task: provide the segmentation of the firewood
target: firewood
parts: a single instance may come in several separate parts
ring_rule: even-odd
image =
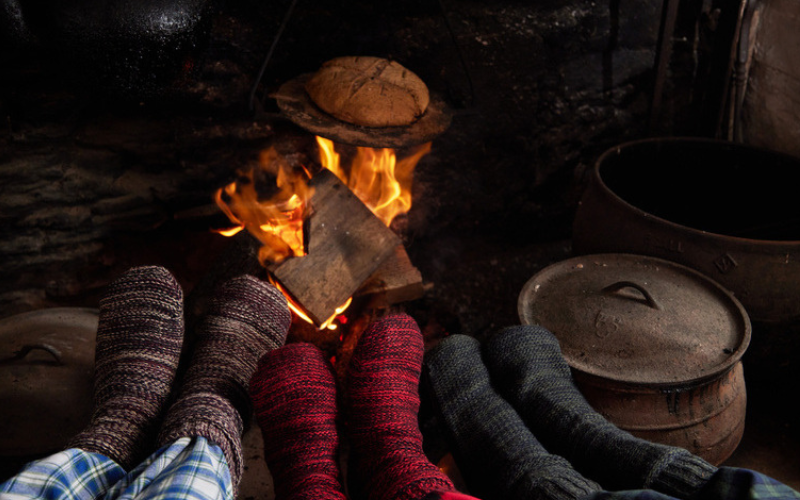
[[[267,270],[304,310],[315,324],[320,325],[335,313],[336,308],[344,304],[358,289],[396,250],[401,243],[400,238],[379,220],[331,171],[323,170],[315,175],[309,183],[315,190],[311,200],[311,212],[308,228],[308,239],[307,256],[288,258],[281,263],[268,265]]]
[[[394,252],[359,289],[355,295],[359,297],[370,296],[370,303],[372,307],[381,308],[421,298],[424,294],[424,288],[420,271],[413,265],[403,245],[399,245]]]

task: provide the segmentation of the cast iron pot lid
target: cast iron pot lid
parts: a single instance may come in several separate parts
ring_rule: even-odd
[[[90,308],[65,307],[43,309],[19,314],[0,320],[0,428],[7,431],[0,434],[0,457],[40,455],[62,449],[72,437],[88,423],[91,413],[96,330],[98,326],[98,310]]]
[[[602,378],[637,384],[671,384],[698,381],[724,373],[740,360],[750,342],[751,324],[744,308],[731,293],[709,278],[687,267],[657,258],[628,254],[596,254],[572,258],[547,267],[532,277],[523,288],[517,305],[522,324],[544,326],[558,338],[565,359],[572,368]]]

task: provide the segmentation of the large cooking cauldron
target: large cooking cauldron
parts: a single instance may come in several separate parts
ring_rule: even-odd
[[[210,11],[211,7],[209,0],[0,0],[0,54],[35,47],[50,53],[77,82],[94,90],[111,91],[118,94],[138,97],[160,92],[165,87],[182,78],[197,52],[205,45],[211,29]]]
[[[694,268],[731,290],[744,306],[752,320],[769,324],[797,323],[800,314],[800,159],[778,153],[729,142],[694,138],[645,139],[622,144],[607,151],[597,161],[591,179],[578,208],[573,227],[573,246],[576,253],[624,252],[659,257]]]

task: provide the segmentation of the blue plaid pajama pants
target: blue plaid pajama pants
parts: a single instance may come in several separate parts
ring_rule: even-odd
[[[158,500],[233,500],[230,472],[222,451],[218,446],[201,437],[193,438],[185,437],[159,450],[130,472],[126,472],[115,462],[105,456],[76,449],[69,449],[30,463],[16,475],[0,485],[0,500],[40,499],[55,500],[115,500],[119,499]]]
[[[0,500],[16,500],[36,498],[52,500],[110,500],[125,499],[154,500],[233,500],[230,474],[221,449],[203,437],[181,439],[157,452],[129,473],[107,457],[74,449],[67,450],[29,464],[18,474],[0,485]],[[691,500],[800,500],[800,493],[770,477],[748,469],[721,467],[703,488]],[[580,500],[675,500],[671,497],[652,490],[630,490],[614,492],[600,491]]]
[[[706,485],[689,500],[800,500],[800,493],[786,485],[768,476],[748,469],[729,467],[720,467],[710,479]],[[631,490],[629,491],[609,492],[605,491],[594,493],[580,500],[675,500],[671,497],[652,490]]]

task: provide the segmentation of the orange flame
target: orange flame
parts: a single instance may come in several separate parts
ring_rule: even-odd
[[[411,195],[412,173],[419,160],[431,150],[431,143],[424,144],[411,155],[398,161],[394,150],[390,148],[380,148],[358,147],[348,172],[342,168],[339,154],[335,151],[334,142],[318,136],[316,138],[319,148],[321,165],[334,173],[388,227],[396,216],[407,213],[411,206]]]
[[[303,222],[308,201],[313,194],[313,189],[306,184],[311,175],[306,171],[293,169],[273,148],[261,153],[257,167],[246,171],[237,171],[237,180],[216,191],[214,198],[218,206],[236,226],[228,229],[216,231],[225,236],[232,236],[246,229],[261,242],[258,259],[262,266],[267,267],[268,263],[279,263],[291,256],[299,257],[305,254],[303,231]],[[303,309],[279,283],[270,276],[270,281],[286,296],[289,307],[298,317],[310,323],[314,323]],[[334,320],[351,304],[352,298],[335,310],[333,315],[319,326],[320,330],[338,328]],[[265,199],[261,199],[259,188],[275,193]]]
[[[262,243],[259,253],[259,262],[266,267],[268,262],[280,263],[287,257],[305,255],[302,230],[306,206],[314,191],[306,183],[310,176],[306,170],[299,176],[273,148],[260,154],[259,170],[275,177],[278,192],[266,200],[260,200],[257,183],[260,172],[255,169],[238,173],[240,179],[216,191],[215,202],[236,227],[217,232],[231,237],[245,228]],[[419,160],[431,150],[431,143],[423,144],[411,155],[398,161],[394,149],[358,147],[347,173],[341,166],[340,154],[336,152],[332,141],[318,136],[320,163],[335,174],[388,227],[396,216],[407,213],[411,206],[412,173]],[[303,309],[277,281],[272,280],[286,297],[290,308],[296,315],[309,323],[314,323]],[[349,307],[352,297],[320,325],[319,329],[336,329],[336,319]]]
[[[223,235],[232,236],[245,228],[262,243],[259,253],[259,262],[265,266],[269,262],[279,263],[288,257],[305,255],[303,232],[303,224],[307,202],[313,193],[313,189],[307,185],[308,171],[293,169],[273,148],[261,153],[258,166],[247,171],[238,171],[238,179],[217,191],[214,198],[220,208],[237,227],[219,231]],[[258,183],[263,178],[274,180],[274,185],[263,186]],[[260,188],[265,188],[272,193],[266,200],[259,193]]]
[[[275,280],[270,276],[270,281],[287,298],[287,304],[290,310],[294,312],[298,317],[309,323],[313,324],[313,321],[303,309],[291,296],[279,282]],[[334,330],[338,327],[335,321],[339,315],[340,315],[349,307],[353,299],[351,296],[345,303],[335,309],[332,315],[318,327],[320,331],[325,329]]]

